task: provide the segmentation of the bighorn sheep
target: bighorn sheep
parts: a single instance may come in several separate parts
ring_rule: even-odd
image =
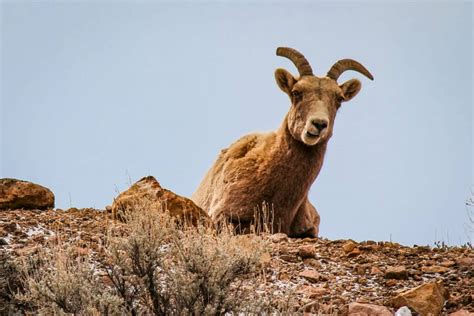
[[[318,175],[321,168],[328,141],[332,135],[336,113],[342,103],[353,98],[361,90],[361,82],[355,78],[338,85],[337,80],[345,70],[355,70],[372,80],[374,79],[368,70],[355,60],[347,59],[340,60],[333,65],[325,77],[318,77],[313,74],[311,66],[303,55],[292,48],[280,47],[275,54],[290,59],[298,69],[300,77],[296,78],[285,69],[277,69],[275,73],[276,81],[280,89],[290,97],[291,106],[278,131],[262,134],[250,134],[239,139],[228,148],[223,150],[193,195],[192,200],[199,206],[207,211],[214,220],[225,218],[233,221],[237,221],[244,227],[253,221],[255,209],[265,202],[270,205],[273,210],[274,228],[293,237],[318,237],[320,218],[314,206],[308,201],[308,190]]]

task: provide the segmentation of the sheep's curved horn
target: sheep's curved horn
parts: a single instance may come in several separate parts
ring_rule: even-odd
[[[300,75],[301,76],[312,76],[313,72],[311,67],[309,63],[303,54],[302,54],[296,50],[288,47],[278,47],[276,52],[277,56],[285,57],[289,59],[294,63],[297,68]]]
[[[358,72],[364,75],[371,80],[373,80],[374,79],[372,75],[363,65],[356,61],[351,59],[342,59],[344,60],[340,60],[334,64],[328,72],[327,77],[331,78],[337,81],[337,80],[341,74],[345,71],[349,70],[353,70]]]

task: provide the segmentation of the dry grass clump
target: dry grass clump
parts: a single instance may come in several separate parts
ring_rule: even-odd
[[[16,307],[16,302],[14,298],[15,293],[21,288],[21,274],[19,270],[17,264],[11,256],[4,250],[0,250],[0,315],[6,315],[13,311]]]
[[[81,257],[74,253],[75,248],[68,245],[57,245],[48,250],[42,251],[34,258],[29,258],[23,265],[24,280],[23,291],[16,295],[16,299],[25,304],[30,310],[42,315],[82,314],[87,315],[98,315],[119,314],[123,311],[121,298],[108,291],[104,283],[98,279],[93,264],[85,257]]]
[[[164,212],[148,211],[146,203],[140,203],[128,217],[126,230],[111,229],[99,255],[76,255],[73,245],[62,245],[40,253],[41,259],[36,261],[35,269],[31,269],[31,262],[24,277],[24,292],[17,295],[17,299],[29,304],[31,309],[41,314],[112,315],[181,315],[185,314],[214,315],[229,313],[240,313],[249,314],[274,312],[279,310],[278,303],[269,295],[258,294],[257,285],[263,283],[262,256],[266,253],[267,245],[265,240],[255,235],[236,235],[227,225],[217,232],[211,228],[201,225],[195,227],[176,220]]]

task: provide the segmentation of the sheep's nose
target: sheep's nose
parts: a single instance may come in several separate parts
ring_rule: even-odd
[[[324,130],[328,126],[328,122],[326,120],[322,119],[313,119],[311,122],[314,126],[320,132]]]

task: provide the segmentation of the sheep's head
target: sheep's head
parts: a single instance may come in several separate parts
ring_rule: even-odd
[[[361,82],[355,78],[338,85],[337,80],[342,73],[347,70],[354,70],[361,73],[373,81],[373,77],[367,69],[355,60],[347,59],[341,60],[333,65],[325,77],[318,77],[313,75],[312,69],[305,57],[301,53],[291,48],[281,47],[277,49],[277,55],[289,58],[295,65],[299,71],[300,77],[296,78],[290,73],[284,69],[276,69],[275,76],[277,83],[281,90],[288,94],[291,100],[291,107],[287,117],[287,123],[288,129],[293,137],[307,145],[311,146],[326,141],[331,137],[336,113],[342,102],[351,100],[361,90]]]

